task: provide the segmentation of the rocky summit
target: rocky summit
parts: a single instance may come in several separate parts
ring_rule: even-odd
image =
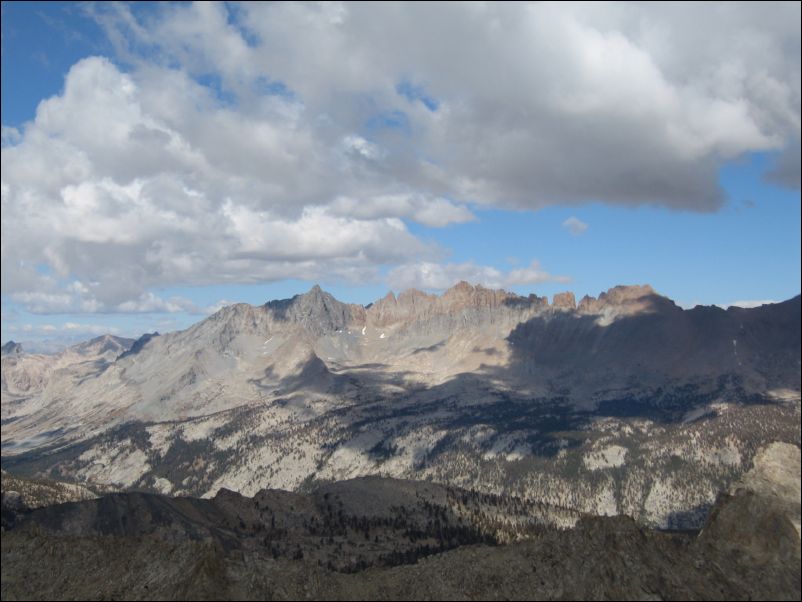
[[[136,340],[104,336],[53,355],[29,355],[9,342],[2,356],[2,468],[15,476],[80,483],[94,490],[134,490],[176,496],[214,497],[222,488],[250,497],[262,490],[279,489],[304,493],[328,483],[369,476],[427,481],[595,516],[626,514],[645,527],[700,528],[718,496],[749,471],[758,450],[774,442],[800,445],[800,297],[752,309],[704,307],[683,309],[648,286],[617,286],[594,298],[562,293],[549,300],[535,295],[523,296],[461,282],[440,296],[414,290],[388,295],[368,306],[342,303],[316,285],[305,294],[259,306],[232,304],[183,331],[147,334]]]
[[[29,354],[10,341],[2,355],[2,599],[712,599],[800,599],[800,298],[752,309],[702,307],[684,310],[648,286],[618,286],[594,298],[562,293],[549,300],[461,283],[438,296],[414,290],[388,295],[368,306],[344,304],[320,289],[260,306],[232,304],[184,331],[146,334],[135,340],[104,335],[53,355]]]

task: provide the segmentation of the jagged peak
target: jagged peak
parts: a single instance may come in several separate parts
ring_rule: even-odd
[[[463,280],[462,280],[457,283],[448,289],[444,292],[444,296],[448,295],[451,293],[469,292],[473,292],[476,287],[468,282]]]
[[[433,299],[437,298],[436,295],[432,295],[430,294],[415,288],[411,288],[397,294],[397,299],[398,303],[407,303],[414,302],[419,299]]]
[[[332,303],[341,305],[345,305],[339,301],[330,293],[321,288],[317,283],[305,293],[295,296],[291,299],[292,303],[296,305],[300,304],[303,305],[321,304]]]
[[[444,291],[442,298],[457,297],[462,297],[473,294],[483,292],[487,292],[504,295],[508,295],[507,290],[488,288],[478,283],[474,285],[466,281],[463,280]]]
[[[241,313],[252,310],[254,306],[246,303],[229,303],[231,304],[224,305],[213,314],[212,313],[212,317],[219,317],[226,316],[232,314],[236,314]]]
[[[265,304],[265,308],[270,311],[275,319],[301,324],[308,332],[317,335],[343,328],[349,323],[352,313],[352,307],[339,301],[332,295],[316,284],[308,292],[294,296],[290,299],[271,301]]]
[[[601,316],[606,323],[619,318],[638,314],[679,310],[670,299],[658,294],[650,284],[616,285],[594,297],[586,294],[578,303],[573,292],[567,291],[555,294],[550,304],[548,298],[535,295],[521,296],[515,293],[471,283],[462,280],[439,295],[412,288],[397,293],[390,291],[373,303],[366,305],[357,305],[342,303],[316,283],[306,292],[287,299],[271,301],[259,308],[244,304],[229,305],[213,316],[228,321],[232,314],[258,318],[257,313],[267,311],[267,319],[300,324],[311,334],[318,335],[368,323],[381,326],[441,314],[448,314],[468,309],[494,310],[498,308],[517,308],[523,311],[538,312],[550,309],[562,313]]]
[[[273,310],[279,310],[288,308],[292,306],[302,305],[319,304],[329,300],[340,303],[335,297],[320,287],[320,284],[315,284],[306,292],[297,294],[289,298],[269,300],[262,306]],[[235,304],[238,305],[247,305],[245,304]]]
[[[572,310],[576,309],[576,301],[574,293],[567,290],[566,292],[558,293],[553,296],[552,305],[553,308],[568,309]]]
[[[20,355],[24,353],[22,345],[13,341],[14,340],[10,340],[2,346],[2,355]]]
[[[509,299],[517,299],[521,298],[517,294],[508,292],[500,288],[498,289],[488,288],[480,284],[473,285],[465,281],[461,281],[444,292],[441,298],[446,303],[459,303],[472,302],[481,305],[488,305],[495,306]]]
[[[641,313],[652,313],[677,309],[676,305],[669,299],[659,294],[648,284],[642,285],[621,285],[615,286],[600,294],[598,298],[587,295],[581,300],[577,307],[577,312],[586,315],[603,315],[606,323],[619,317],[629,316]]]
[[[90,345],[97,344],[114,343],[121,344],[133,340],[107,333],[93,338],[85,342]]]
[[[605,298],[620,301],[624,301],[634,299],[639,299],[643,297],[657,294],[651,285],[647,284],[641,285],[617,285],[600,294],[599,299]]]
[[[109,352],[119,352],[128,350],[136,341],[133,339],[120,337],[107,333],[69,347],[68,349],[83,354],[103,354]]]
[[[345,304],[336,299],[333,295],[322,288],[318,284],[314,284],[306,293],[299,294],[294,296],[290,299],[279,302],[299,306],[307,306],[332,304],[345,305]],[[277,302],[271,302],[267,304],[270,305]]]

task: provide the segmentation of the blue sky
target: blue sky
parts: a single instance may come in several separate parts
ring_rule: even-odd
[[[569,9],[505,5],[483,9],[497,14],[463,14],[445,6],[388,8],[221,5],[88,5],[14,2],[2,4],[3,245],[2,339],[77,339],[107,331],[128,335],[187,327],[224,302],[259,303],[303,292],[317,281],[341,300],[365,304],[406,285],[439,290],[462,278],[523,293],[595,295],[617,284],[646,283],[683,305],[783,300],[800,293],[799,92],[799,18],[790,26],[796,3],[773,6],[765,17],[697,14],[714,8],[645,11],[642,17],[670,34],[658,44],[611,5],[578,14]],[[739,45],[721,57],[721,42],[746,31],[776,42],[762,59]],[[468,31],[484,54],[454,53]],[[434,24],[447,18],[456,37],[444,46]],[[493,21],[507,28],[507,45],[482,29]],[[309,27],[315,41],[304,45],[297,41],[298,27]],[[700,43],[702,32],[711,18],[719,29]],[[696,44],[688,59],[685,36]],[[765,85],[752,97],[755,77]]]

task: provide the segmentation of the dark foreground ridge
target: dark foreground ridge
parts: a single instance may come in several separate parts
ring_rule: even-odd
[[[800,599],[800,536],[785,508],[764,491],[743,488],[719,499],[702,533],[654,531],[640,527],[630,517],[582,517],[512,498],[489,495],[427,483],[370,477],[319,486],[307,494],[263,490],[251,499],[223,489],[213,499],[177,498],[134,492],[113,494],[90,500],[30,509],[6,491],[3,498],[2,599],[633,599]],[[560,529],[554,523],[578,520],[574,528]]]

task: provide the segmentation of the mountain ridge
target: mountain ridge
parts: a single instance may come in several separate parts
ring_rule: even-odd
[[[439,295],[412,288],[399,292],[390,291],[383,297],[365,305],[342,302],[316,284],[308,291],[289,298],[268,301],[261,305],[235,303],[224,306],[210,316],[240,311],[244,308],[265,308],[287,319],[308,322],[317,322],[329,312],[334,312],[329,328],[346,326],[347,313],[351,311],[351,321],[361,325],[369,316],[374,324],[387,324],[385,316],[410,315],[412,309],[424,314],[429,310],[444,311],[475,307],[495,308],[502,305],[531,305],[538,308],[571,310],[581,315],[599,315],[612,308],[626,308],[628,315],[657,307],[682,309],[669,298],[658,293],[649,285],[617,285],[599,293],[598,298],[587,294],[577,303],[573,292],[568,291],[554,294],[550,304],[548,298],[530,294],[526,296],[500,289],[487,288],[480,284],[473,285],[465,281],[460,281]],[[731,306],[725,309],[715,305],[698,305],[683,312],[700,308],[730,312],[747,312],[764,307],[781,305],[800,299],[800,294],[787,300],[751,308]],[[25,352],[20,344],[9,339],[2,347],[2,354],[21,354]],[[109,333],[68,347],[73,348],[104,339],[125,340]]]
[[[37,361],[30,356],[4,357],[2,467],[39,477],[90,481],[119,488],[134,486],[155,492],[209,496],[222,487],[250,494],[266,487],[296,490],[313,481],[332,481],[370,475],[422,479],[536,498],[596,514],[627,513],[648,524],[699,525],[719,491],[744,474],[758,446],[777,441],[799,444],[800,298],[752,309],[701,307],[685,310],[645,285],[613,287],[596,298],[557,295],[552,301],[461,283],[439,296],[413,290],[390,294],[368,306],[341,303],[317,286],[302,295],[261,305],[233,304],[183,330],[144,337],[113,357],[92,359],[74,352],[73,363],[50,372],[48,378],[27,390],[7,386],[7,368]],[[678,479],[678,466],[690,483]]]
[[[274,599],[463,599],[799,599],[800,539],[792,523],[799,520],[799,447],[776,444],[760,449],[736,492],[719,496],[701,532],[670,532],[647,529],[626,516],[588,516],[523,500],[423,482],[370,477],[318,485],[303,494],[263,489],[250,498],[223,488],[210,499],[178,498],[139,492],[116,493],[87,500],[76,493],[76,501],[32,509],[19,504],[14,492],[3,489],[3,598],[14,599],[39,595],[43,598]]]

